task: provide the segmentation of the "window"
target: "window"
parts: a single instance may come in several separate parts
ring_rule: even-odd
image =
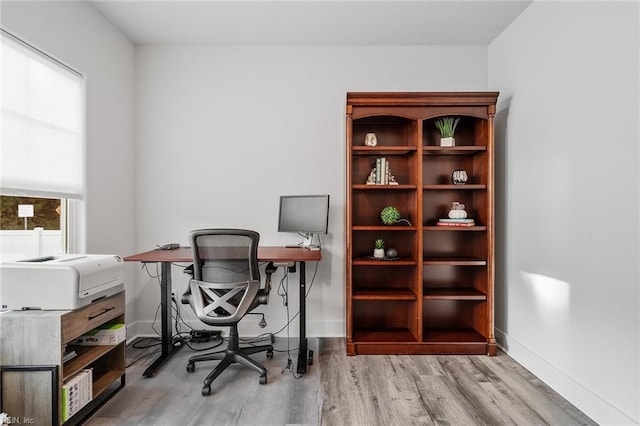
[[[0,198],[0,261],[7,261],[34,258],[62,253],[66,252],[68,238],[67,215],[67,199],[51,198],[2,196]]]
[[[1,77],[2,81],[0,127],[0,232],[2,236],[0,247],[0,261],[64,253],[69,250],[69,242],[78,238],[75,226],[69,226],[69,212],[76,210],[84,195],[85,168],[84,155],[84,82],[81,74],[8,32],[1,29]]]

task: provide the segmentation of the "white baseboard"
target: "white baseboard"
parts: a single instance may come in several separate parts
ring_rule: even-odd
[[[552,365],[525,346],[521,344],[499,329],[495,329],[498,346],[513,359],[526,368],[597,423],[603,425],[615,425],[624,426],[639,425],[640,423],[627,415],[559,369]]]
[[[345,337],[345,328],[344,321],[319,321],[307,320],[306,333],[307,337]],[[158,333],[154,329],[160,332],[161,326],[159,321],[154,322],[150,321],[138,321],[127,325],[127,344],[139,337],[157,337]],[[244,328],[240,322],[239,332],[246,337],[254,337],[263,333],[274,333],[280,329],[281,325],[275,326],[269,325],[264,329],[258,328],[250,324]],[[295,319],[289,330],[289,337],[294,338],[299,337],[298,323]],[[195,329],[211,328],[198,321],[187,321],[187,325]],[[286,337],[286,330],[284,330],[277,335],[280,337]],[[188,326],[183,326],[183,331],[188,331]]]

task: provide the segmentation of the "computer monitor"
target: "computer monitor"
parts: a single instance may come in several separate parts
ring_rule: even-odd
[[[280,197],[279,213],[278,232],[289,232],[301,234],[305,239],[301,245],[306,248],[316,248],[319,246],[313,244],[313,236],[319,234],[326,234],[328,231],[329,197],[328,193],[320,195],[288,195]]]

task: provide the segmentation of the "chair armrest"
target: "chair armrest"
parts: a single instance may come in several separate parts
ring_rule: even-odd
[[[191,264],[183,269],[183,273],[190,275],[192,278],[194,275],[194,264]]]
[[[182,294],[181,299],[181,303],[184,304],[190,304],[191,302],[191,289],[189,285],[188,285],[184,293]],[[183,269],[183,273],[187,274],[191,276],[191,279],[193,279],[194,273],[194,264],[191,264]]]
[[[254,305],[263,304],[268,304],[269,300],[269,295],[271,290],[272,274],[277,271],[278,268],[272,263],[274,262],[269,262],[265,268],[265,275],[266,273],[265,282],[265,287],[260,290],[257,299],[257,303]]]

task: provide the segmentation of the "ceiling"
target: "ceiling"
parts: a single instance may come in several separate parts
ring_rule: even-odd
[[[181,0],[139,1],[87,0],[92,6],[136,44],[203,44],[226,45],[360,45],[364,46],[385,45],[488,45],[533,1],[511,0],[487,1],[480,0],[396,1],[372,0],[368,1],[346,0],[337,1],[325,0],[248,1],[244,0]]]

